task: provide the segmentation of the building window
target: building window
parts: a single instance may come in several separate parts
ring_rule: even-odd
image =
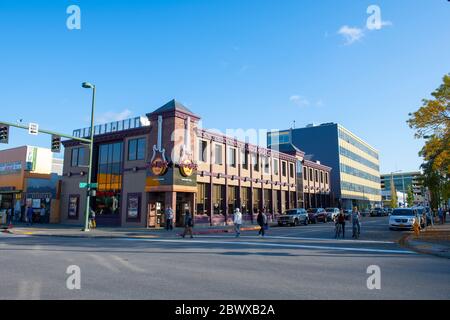
[[[95,211],[98,216],[107,215],[119,215],[120,211],[120,207],[122,183],[122,171],[123,163],[122,159],[123,149],[123,142],[117,142],[115,143],[101,144],[99,148],[97,176],[98,189],[95,200]]]
[[[270,174],[270,164],[269,159],[270,158],[264,157],[264,173],[266,174]]]
[[[68,219],[70,219],[77,220],[79,216],[79,205],[80,195],[71,195],[69,196],[68,213]]]
[[[315,182],[319,182],[318,173],[318,172],[316,169],[314,172]]]
[[[326,172],[325,175],[325,183],[328,184],[328,172]]]
[[[133,139],[129,140],[128,145],[128,161],[143,160],[145,159],[145,153],[146,139],[144,138],[141,138],[137,139]]]
[[[86,165],[85,160],[85,149],[81,147],[77,148],[72,149],[71,154],[71,166],[73,167],[77,167],[81,166]]]
[[[229,165],[230,166],[235,168],[236,166],[236,149],[231,147],[229,149],[228,159]]]
[[[285,177],[287,176],[287,166],[285,161],[282,161],[282,176]]]
[[[274,175],[278,175],[279,173],[279,164],[278,159],[273,159],[273,173]]]
[[[289,166],[290,178],[294,178],[294,164],[292,163],[291,162]]]
[[[261,189],[255,188],[253,190],[253,205],[252,203],[253,209],[253,213],[257,214],[258,213],[260,208],[261,194]]]
[[[324,181],[323,177],[323,173],[321,170],[320,175],[320,182],[323,183]]]
[[[213,211],[215,215],[219,215],[224,213],[223,208],[224,210],[224,186],[222,185],[214,184],[213,187],[213,207],[214,205]]]
[[[252,157],[253,169],[255,172],[259,172],[259,155],[257,154],[252,154]]]
[[[307,168],[305,166],[303,169],[304,180],[308,180]]]
[[[218,165],[222,165],[222,145],[216,144],[215,147],[215,164]]]
[[[210,210],[210,205],[209,201],[210,193],[210,186],[209,184],[201,183],[197,183],[197,195],[196,199],[197,205],[197,215],[207,215]]]
[[[241,154],[242,160],[241,159],[242,163],[243,169],[248,169],[248,158],[249,154],[247,150],[242,150]]]
[[[234,213],[234,211],[237,207],[237,201],[238,187],[234,186],[228,186],[228,213],[230,214]]]
[[[141,193],[129,193],[127,196],[127,221],[132,222],[140,222],[140,221],[141,213],[140,215],[141,207]]]
[[[309,180],[312,181],[313,181],[313,170],[311,167],[309,170]]]
[[[244,213],[251,213],[250,195],[250,191],[251,189],[246,187],[242,187],[241,190],[241,212]]]
[[[199,139],[198,142],[199,146],[198,151],[199,149],[198,160],[201,162],[207,162],[207,141]]]

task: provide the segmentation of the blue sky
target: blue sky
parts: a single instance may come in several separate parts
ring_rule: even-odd
[[[406,123],[408,113],[417,109],[421,103],[441,82],[442,76],[450,71],[450,3],[445,0],[421,1],[308,1],[220,0],[162,1],[20,1],[0,0],[0,120],[36,122],[43,128],[69,133],[74,129],[89,125],[90,92],[80,87],[82,81],[91,81],[97,85],[97,114],[100,121],[145,114],[175,98],[201,116],[204,128],[231,129],[286,129],[295,121],[297,127],[310,123],[339,122],[380,150],[381,172],[417,170],[422,160],[417,156],[423,142],[414,138]],[[0,149],[27,144],[49,147],[49,136],[33,137],[18,129],[11,129],[10,145],[1,145]],[[372,4],[380,6],[383,26],[379,31],[366,29],[367,7]],[[81,8],[81,30],[70,30],[66,27],[67,7],[74,4]]]

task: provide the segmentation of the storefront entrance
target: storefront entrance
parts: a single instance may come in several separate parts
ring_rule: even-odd
[[[186,210],[190,210],[188,211],[193,215],[192,207],[193,195],[192,193],[186,193],[178,192],[176,198],[176,212],[175,225],[178,227],[183,227],[184,225],[184,219]]]

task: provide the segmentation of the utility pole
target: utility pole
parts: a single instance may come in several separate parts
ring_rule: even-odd
[[[90,204],[92,188],[91,189],[92,175],[93,149],[94,141],[94,118],[95,104],[95,100],[96,86],[88,82],[85,82],[81,84],[83,88],[92,89],[93,93],[92,94],[91,117],[90,137],[89,142],[89,163],[88,167],[87,186],[86,210],[85,213],[85,223],[83,231],[87,232],[90,231],[89,226]]]

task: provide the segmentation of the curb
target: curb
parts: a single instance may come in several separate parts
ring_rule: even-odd
[[[399,245],[406,248],[422,254],[431,255],[437,257],[446,259],[450,259],[450,255],[441,253],[440,251],[423,249],[411,244],[409,238],[414,234],[409,234],[402,236],[402,237],[399,241]]]

